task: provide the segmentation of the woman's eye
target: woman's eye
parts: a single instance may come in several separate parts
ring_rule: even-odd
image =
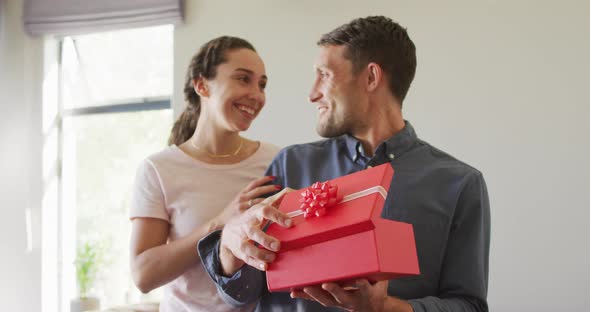
[[[263,91],[266,87],[267,83],[265,82],[261,82],[259,85],[259,86]]]
[[[248,76],[241,76],[237,78],[239,80],[243,82],[248,83],[250,80]]]

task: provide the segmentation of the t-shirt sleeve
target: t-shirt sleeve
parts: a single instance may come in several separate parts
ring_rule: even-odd
[[[169,222],[170,219],[166,209],[165,198],[160,177],[154,165],[149,159],[145,159],[138,168],[134,185],[132,199],[132,206],[130,212],[130,219],[144,217],[162,219]]]

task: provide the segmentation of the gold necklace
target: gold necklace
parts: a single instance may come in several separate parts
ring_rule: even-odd
[[[240,143],[236,150],[233,153],[229,154],[218,155],[216,154],[210,153],[208,150],[197,147],[193,140],[190,140],[191,143],[194,148],[198,150],[205,150],[205,151],[209,157],[214,158],[225,158],[235,156],[239,153],[243,145],[244,140],[242,139],[244,138],[240,137]]]

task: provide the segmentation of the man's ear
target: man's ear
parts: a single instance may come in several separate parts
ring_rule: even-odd
[[[193,86],[196,93],[201,97],[207,97],[209,96],[208,89],[205,79],[201,77],[193,79]]]
[[[383,79],[383,71],[380,65],[372,62],[367,65],[366,70],[368,71],[367,82],[367,91],[371,92],[375,90],[382,83]]]

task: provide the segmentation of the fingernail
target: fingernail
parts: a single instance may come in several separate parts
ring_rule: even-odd
[[[270,245],[271,249],[275,251],[278,251],[279,249],[279,243],[277,242],[272,242]]]
[[[260,269],[264,271],[266,266],[264,263],[260,263],[262,264],[259,264]]]
[[[275,188],[279,190],[283,187],[280,185],[275,185]]]
[[[284,223],[287,227],[291,227],[292,225],[292,220],[290,219],[286,219],[284,222]]]

